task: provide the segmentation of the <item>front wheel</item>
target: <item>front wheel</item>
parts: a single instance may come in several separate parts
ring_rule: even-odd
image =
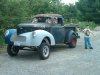
[[[48,58],[50,54],[50,48],[48,44],[47,43],[43,43],[40,45],[39,52],[40,59],[44,60]]]
[[[71,48],[75,48],[76,46],[77,41],[77,37],[74,35],[72,35],[71,40],[69,44],[70,49]]]
[[[17,55],[19,51],[19,47],[17,46],[12,45],[8,45],[7,48],[7,53],[11,56],[16,56]]]

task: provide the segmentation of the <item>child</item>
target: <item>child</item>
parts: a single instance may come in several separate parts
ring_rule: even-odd
[[[90,29],[88,24],[87,27],[83,30],[84,34],[84,39],[85,49],[89,49],[87,48],[92,49],[94,48],[92,47],[91,44],[90,38],[91,40],[90,34],[94,35],[93,34],[91,30]]]

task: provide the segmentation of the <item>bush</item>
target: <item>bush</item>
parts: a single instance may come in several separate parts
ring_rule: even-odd
[[[0,47],[5,45],[4,39],[1,35],[0,38]]]
[[[81,29],[83,29],[87,26],[85,25],[89,25],[90,27],[90,29],[94,30],[94,29],[97,25],[93,22],[87,22],[83,21],[85,22],[79,22],[79,25]]]

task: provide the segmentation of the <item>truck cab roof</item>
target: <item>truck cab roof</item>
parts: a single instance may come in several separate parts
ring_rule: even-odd
[[[62,15],[58,14],[37,14],[39,15],[35,15],[33,18],[32,24],[33,23],[47,23],[52,24],[52,23],[56,24],[60,24],[63,25],[63,23],[64,19],[63,19]]]
[[[62,15],[58,14],[39,14],[34,16],[35,17],[52,17],[52,18],[56,17],[63,18]]]

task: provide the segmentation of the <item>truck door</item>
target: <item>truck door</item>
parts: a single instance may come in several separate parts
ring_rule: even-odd
[[[64,41],[65,33],[64,28],[65,27],[60,25],[62,24],[55,24],[55,25],[51,27],[51,32],[54,37],[55,41],[56,44],[61,43],[65,42]]]

